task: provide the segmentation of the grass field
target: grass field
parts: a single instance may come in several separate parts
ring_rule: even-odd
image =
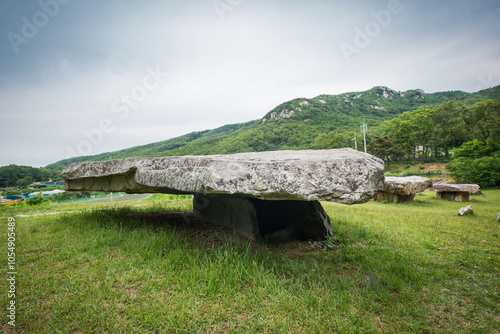
[[[192,208],[188,199],[152,198],[139,202],[124,202],[108,204],[25,206],[1,208],[0,217],[55,212],[60,214],[16,218],[16,328],[18,333],[384,333],[500,333],[500,224],[495,221],[500,209],[500,190],[492,190],[471,198],[474,215],[458,218],[457,211],[464,203],[435,200],[431,191],[417,197],[415,203],[395,204],[372,202],[361,205],[347,206],[334,203],[322,203],[332,218],[334,237],[322,243],[297,242],[288,244],[263,246],[246,243],[215,227],[197,225],[187,210]],[[12,333],[5,311],[9,302],[7,281],[3,278],[0,283],[2,316],[1,332]],[[3,218],[0,257],[7,259],[7,219]],[[5,278],[8,270],[5,259],[0,270]]]

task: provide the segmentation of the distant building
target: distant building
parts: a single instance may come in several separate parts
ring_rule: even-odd
[[[41,196],[43,197],[54,196],[65,191],[61,190],[55,189],[57,190],[38,192],[33,192],[25,195],[26,198],[30,198],[38,196],[42,195]]]

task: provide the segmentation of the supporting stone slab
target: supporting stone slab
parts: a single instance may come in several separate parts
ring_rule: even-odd
[[[379,201],[388,201],[394,203],[401,203],[410,202],[414,200],[415,196],[415,194],[404,195],[402,194],[396,194],[389,192],[382,192],[377,195],[376,200]]]
[[[407,202],[412,202],[414,199],[416,194],[412,194],[406,195],[397,194],[394,196],[397,196],[398,200],[398,202],[404,203]]]
[[[272,200],[263,200],[241,195],[213,194],[196,194],[193,201],[194,213],[201,218],[216,224],[231,228],[241,235],[258,242],[284,242],[297,239],[302,240],[322,240],[333,234],[330,219],[318,201]]]
[[[442,192],[441,195],[441,199],[450,201],[454,201],[455,199],[455,192]]]
[[[436,199],[442,199],[452,201],[468,202],[470,198],[469,196],[469,192],[452,192],[442,191],[436,193]]]
[[[455,195],[455,201],[466,202],[470,201],[469,200],[469,192],[456,192]]]
[[[251,240],[262,242],[263,240],[260,233],[257,218],[257,212],[252,202],[247,198],[239,196],[222,195],[216,194],[195,194],[193,201],[193,210],[195,214],[201,218],[210,222],[216,225],[223,226],[234,230],[239,234]]]

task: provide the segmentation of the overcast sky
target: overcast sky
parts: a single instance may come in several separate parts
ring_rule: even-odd
[[[381,85],[397,90],[422,89],[427,92],[454,90],[472,92],[500,84],[500,2],[493,0],[450,1],[438,0],[364,1],[306,0],[147,0],[141,1],[103,0],[3,0],[0,5],[0,165],[17,164],[41,166],[72,156],[96,154],[164,140],[191,132],[257,119],[282,102],[295,98],[366,90]]]

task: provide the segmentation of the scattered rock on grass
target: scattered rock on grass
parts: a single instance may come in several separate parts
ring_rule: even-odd
[[[464,207],[459,209],[459,211],[458,215],[461,216],[468,215],[473,213],[472,205],[468,205],[470,206]]]

